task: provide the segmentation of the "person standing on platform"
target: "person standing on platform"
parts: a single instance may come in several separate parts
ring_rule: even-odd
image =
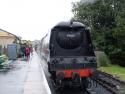
[[[21,55],[24,59],[25,57],[25,45],[23,43],[21,46]]]
[[[29,60],[30,56],[30,47],[27,46],[25,49],[25,55],[27,60]]]

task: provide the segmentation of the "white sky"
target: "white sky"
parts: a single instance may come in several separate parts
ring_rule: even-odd
[[[12,33],[18,36],[20,36],[24,39],[31,40],[40,39],[56,24],[61,21],[69,21],[73,15],[71,11],[71,7],[72,8],[71,2],[75,2],[80,0],[0,0],[0,28]]]

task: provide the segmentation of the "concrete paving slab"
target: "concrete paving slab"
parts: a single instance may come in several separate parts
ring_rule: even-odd
[[[36,53],[34,51],[32,58],[28,61],[23,61],[19,59],[19,60],[14,61],[5,69],[1,71],[0,72],[0,94],[51,94],[51,92],[48,85],[45,75],[43,71],[43,67],[42,63],[43,63]]]
[[[27,72],[27,76],[24,86],[24,93],[22,94],[51,94],[51,92],[46,79],[45,76],[44,72],[42,68],[42,65],[40,64],[42,64],[40,59],[36,53],[34,52],[31,60],[29,60],[29,66]]]
[[[18,61],[13,61],[9,66],[8,65],[6,70],[6,68],[2,71],[0,71],[0,94],[21,94],[23,93],[24,83],[24,82],[26,75],[27,66],[27,62],[23,62],[16,60]]]

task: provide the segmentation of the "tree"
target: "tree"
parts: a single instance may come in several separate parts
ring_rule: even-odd
[[[125,0],[95,0],[94,2],[90,3],[80,3],[83,1],[81,0],[82,1],[73,4],[73,8],[72,10],[74,14],[74,19],[75,19],[83,23],[91,28],[91,33],[93,41],[94,46],[100,50],[104,51],[109,56],[113,63],[115,60],[115,63],[120,63],[125,61],[124,56],[125,58]]]

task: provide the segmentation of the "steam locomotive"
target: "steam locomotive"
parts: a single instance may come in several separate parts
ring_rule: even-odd
[[[48,69],[54,82],[57,87],[62,87],[66,85],[74,85],[81,86],[85,88],[88,87],[88,83],[89,83],[87,79],[92,75],[97,66],[96,59],[93,48],[90,35],[90,30],[86,28],[87,27],[83,24],[79,22],[61,22],[52,28],[50,36],[49,47],[50,55],[50,59],[48,63]]]

